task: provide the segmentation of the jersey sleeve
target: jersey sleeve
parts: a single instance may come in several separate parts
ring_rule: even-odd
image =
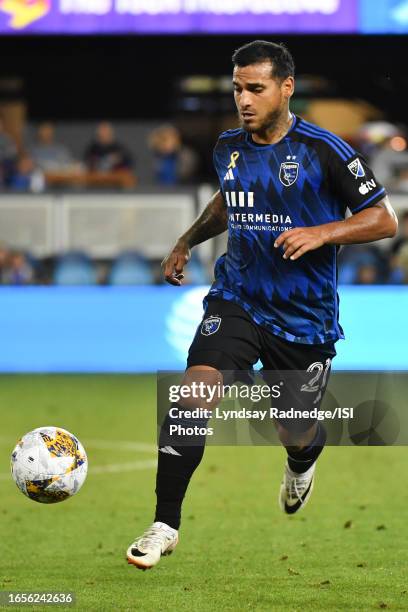
[[[213,163],[214,167],[218,180],[218,185],[220,192],[223,197],[225,206],[226,205],[225,194],[223,175],[226,172],[222,173],[223,169],[222,162],[220,158],[220,150],[219,152],[220,145],[220,141],[218,140],[213,150]]]
[[[213,150],[213,164],[215,172],[217,176],[218,181],[217,181],[221,191],[222,191],[222,182],[220,179],[219,167],[220,167],[219,163],[217,147],[218,147],[218,142],[217,142]]]
[[[329,172],[331,187],[337,197],[343,204],[344,208],[348,207],[352,214],[373,206],[384,198],[386,194],[385,189],[378,181],[364,158],[355,151],[353,156],[346,157],[338,154],[333,150],[329,163]]]

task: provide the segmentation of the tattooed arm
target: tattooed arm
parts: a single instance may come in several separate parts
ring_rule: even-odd
[[[227,228],[227,213],[223,197],[219,190],[214,195],[205,209],[193,224],[178,240],[176,244],[161,264],[164,276],[167,282],[174,285],[181,285],[181,282],[184,277],[183,272],[184,267],[191,257],[191,248],[203,242],[224,232]]]

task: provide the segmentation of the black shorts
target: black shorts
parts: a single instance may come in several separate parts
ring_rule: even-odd
[[[286,394],[283,398],[285,409],[292,407],[296,410],[309,410],[319,408],[329,378],[332,360],[336,354],[333,341],[322,344],[302,344],[287,341],[273,334],[265,328],[256,324],[244,310],[234,303],[219,299],[211,299],[205,312],[189,350],[187,367],[203,365],[211,366],[221,371],[236,372],[236,379],[244,380],[241,373],[252,371],[255,364],[260,360],[263,366],[263,376],[268,385],[273,385],[281,378],[283,372],[290,384],[286,385]],[[313,418],[298,421],[296,429],[304,431],[317,421]],[[277,419],[284,425],[294,425],[284,419]]]

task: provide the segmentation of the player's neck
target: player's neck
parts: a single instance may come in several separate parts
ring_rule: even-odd
[[[294,120],[294,116],[288,108],[277,120],[275,124],[270,126],[263,131],[251,134],[252,140],[258,144],[275,144],[284,138],[291,128]]]

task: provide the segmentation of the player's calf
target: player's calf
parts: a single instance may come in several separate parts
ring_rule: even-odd
[[[316,462],[324,447],[327,436],[325,429],[318,421],[314,426],[302,434],[306,440],[310,440],[307,444],[301,447],[291,446],[286,446],[288,457],[279,493],[279,504],[282,510],[288,514],[292,514],[304,507],[309,500],[313,490]],[[284,434],[281,426],[280,431],[280,438],[292,442],[296,439],[294,435],[291,437],[288,431]],[[298,437],[301,432],[295,433]]]

